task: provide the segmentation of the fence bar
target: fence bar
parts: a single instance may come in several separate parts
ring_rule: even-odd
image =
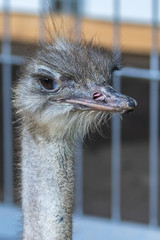
[[[150,225],[158,226],[158,129],[159,131],[158,126],[159,104],[159,81],[154,81],[151,77],[150,86],[150,149],[149,170],[150,177],[149,208],[149,219]],[[152,3],[152,50],[150,58],[150,68],[154,71],[158,71],[159,67],[158,52],[158,0],[153,0]]]
[[[12,158],[12,120],[11,99],[11,66],[10,61],[2,63],[2,86],[3,108],[3,151],[4,173],[4,202],[7,203],[13,203],[13,179]],[[10,1],[8,0],[4,0],[3,3],[3,30],[2,49],[2,55],[9,59],[10,57],[11,52],[10,33]]]
[[[152,78],[152,81],[159,81],[160,79],[160,71],[152,69],[142,69],[130,67],[125,67],[119,71],[116,71],[114,74],[114,75],[123,77],[134,78],[149,80],[149,82]]]
[[[19,65],[20,65],[22,61],[24,58],[25,57],[12,55],[11,56],[4,54],[0,54],[0,63],[3,64]]]
[[[56,9],[56,0],[50,0],[50,1],[52,5],[51,6],[53,10],[53,13]]]
[[[39,26],[38,24],[39,29],[38,30],[39,42],[44,43],[46,41],[46,37],[45,24],[45,17],[47,13],[48,8],[52,6],[48,5],[50,6],[46,5],[44,10],[44,1],[40,0],[39,1]]]
[[[62,12],[67,13],[71,12],[71,0],[62,0]]]
[[[121,196],[120,192],[121,186],[120,182],[121,178],[120,178],[121,152],[121,133],[120,128],[121,130],[121,125],[119,116],[115,115],[114,115],[112,119],[112,161],[111,165],[112,169],[112,195],[111,210],[111,214],[112,220],[120,221],[120,200]],[[118,0],[114,0],[114,43],[113,50],[118,49],[119,47],[119,42],[120,38],[119,31],[119,19],[120,13],[119,15],[120,7],[120,1]],[[120,85],[121,85],[119,76],[114,76],[113,79],[113,84],[114,88],[118,91],[120,91]]]
[[[120,119],[118,115],[114,115],[112,119],[112,166],[112,198],[111,215],[113,220],[120,220],[120,213],[121,191],[121,179],[120,175],[121,169],[121,126]],[[115,77],[116,84],[114,84],[114,88],[119,91],[120,87],[120,81],[119,77]]]
[[[135,78],[148,80],[152,79],[152,81],[160,81],[160,72],[159,70],[149,69],[142,69],[131,67],[125,67],[119,71],[117,71],[113,74],[118,77],[122,77]],[[0,63],[5,63],[13,65],[20,65],[24,58],[25,57],[13,55],[9,56],[5,54],[0,54]],[[80,32],[81,26],[81,21],[79,21],[80,19],[79,20],[75,19],[75,33],[76,31],[75,39],[79,39],[81,31]],[[79,28],[79,32],[78,30]]]
[[[77,141],[75,145],[75,151],[74,155],[75,165],[75,191],[74,208],[74,213],[79,216],[81,216],[83,213],[83,146],[82,142],[78,141]]]
[[[84,0],[78,0],[76,1],[75,2],[75,17],[74,32],[74,36],[75,40],[78,40],[81,36],[81,21],[83,13]]]
[[[81,216],[83,213],[83,146],[82,142],[78,141],[76,142],[74,158],[75,160],[75,187],[74,212],[76,215]],[[74,37],[76,41],[77,40],[81,37],[81,22],[82,10],[83,0],[78,0],[74,3],[76,4],[75,13],[74,33]]]

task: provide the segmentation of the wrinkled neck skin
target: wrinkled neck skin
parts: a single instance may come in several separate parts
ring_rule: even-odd
[[[43,136],[33,134],[24,127],[22,138],[22,198],[23,220],[23,240],[72,240],[72,220],[73,198],[74,177],[73,176],[73,152],[74,144],[68,143],[69,141],[60,139],[58,140],[51,139],[49,140]]]

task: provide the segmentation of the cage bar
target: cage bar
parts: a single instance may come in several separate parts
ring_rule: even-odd
[[[158,123],[159,107],[159,81],[154,81],[151,77],[150,86],[150,123],[149,127],[150,131],[150,139],[149,172],[150,177],[149,196],[149,221],[150,225],[157,226],[158,226],[158,133],[159,127]],[[158,71],[159,67],[158,48],[158,0],[153,0],[152,3],[152,49],[150,57],[150,69],[153,71]]]
[[[18,65],[20,65],[23,59],[23,57],[22,56],[10,55],[11,56],[4,54],[0,54],[0,63],[3,64]]]
[[[75,164],[75,190],[74,209],[74,213],[79,216],[83,215],[83,144],[81,141],[77,141],[75,145],[75,152],[74,156]],[[75,40],[78,40],[81,36],[81,22],[82,12],[81,5],[83,4],[82,0],[77,0],[76,3],[75,15],[74,30],[74,36]]]
[[[10,1],[8,0],[4,0],[3,3],[3,28],[2,49],[2,60],[5,60],[2,64],[2,92],[3,120],[3,152],[4,174],[4,203],[13,203],[13,182],[12,153],[12,120],[11,99],[11,84],[12,78],[11,74],[12,68],[10,62],[11,49],[10,28]]]
[[[149,82],[152,78],[152,81],[159,81],[160,79],[160,71],[152,69],[143,69],[142,67],[142,69],[130,67],[125,67],[119,71],[116,71],[114,74],[114,75],[123,77],[134,78],[149,80]]]
[[[39,12],[38,27],[39,27],[38,32],[39,42],[43,43],[44,42],[46,41],[46,37],[45,26],[45,17],[49,6],[46,6],[44,9],[44,2],[41,0],[39,0]]]
[[[121,192],[120,194],[121,178],[120,174],[121,170],[121,166],[120,168],[121,162],[121,124],[120,119],[118,115],[114,115],[112,119],[112,150],[111,148],[112,154],[111,171],[112,193],[111,200],[112,198],[111,207],[111,216],[112,220],[114,220],[119,221],[121,217],[120,210]],[[120,34],[119,24],[120,18],[120,1],[118,0],[114,0],[114,25],[113,40],[114,44],[113,47],[113,51],[117,51],[118,48],[119,50]],[[114,88],[118,91],[120,91],[121,85],[121,81],[120,76],[115,76],[114,74],[113,79],[113,84]]]
[[[63,0],[62,3],[62,12],[66,13],[70,13],[71,11],[71,0]]]
[[[81,38],[81,26],[82,28],[81,23],[81,21],[83,13],[83,7],[82,7],[84,2],[83,1],[85,0],[80,0],[82,1],[78,0],[76,0],[78,1],[74,0],[75,8],[75,16],[74,31],[74,36],[75,40],[79,40],[77,39]]]

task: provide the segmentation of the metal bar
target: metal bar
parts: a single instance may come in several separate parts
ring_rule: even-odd
[[[122,70],[118,71],[117,70],[114,74],[117,76],[133,78],[143,79],[150,80],[152,79],[152,81],[159,81],[160,79],[160,71],[153,69],[143,69],[128,67],[124,67]]]
[[[130,67],[124,67],[123,69],[114,73],[115,76],[124,77],[135,78],[148,80],[152,79],[152,81],[160,81],[160,71],[152,69],[142,69]],[[0,63],[5,63],[13,65],[20,65],[24,58],[25,57],[21,56],[11,55],[11,56],[4,54],[0,54]],[[81,22],[79,22],[79,21],[75,23],[75,25],[75,29],[80,29],[81,27]],[[77,32],[77,33],[75,36],[76,39],[79,39],[80,35],[80,30],[75,30]],[[77,26],[78,24],[78,27],[76,27]],[[76,21],[78,20],[74,20]]]
[[[120,188],[121,190],[121,178],[120,174],[121,170],[121,126],[120,119],[118,115],[114,115],[112,119],[112,150],[111,148],[112,154],[112,161],[111,165],[112,169],[112,175],[111,173],[112,179],[112,199],[111,212],[112,220],[120,220],[121,216],[120,211],[121,193]],[[120,81],[119,77],[114,77],[114,88],[119,91],[120,91]]]
[[[51,0],[53,12],[57,11],[56,10],[56,0]]]
[[[112,147],[111,152],[112,150],[112,161],[111,165],[112,169],[112,176],[111,174],[112,180],[111,179],[112,185],[112,191],[111,214],[112,220],[114,220],[119,221],[121,217],[120,210],[120,202],[121,196],[120,191],[121,181],[120,172],[121,166],[120,168],[121,162],[121,133],[120,128],[121,130],[121,124],[119,116],[115,115],[114,115],[112,119]],[[120,38],[119,29],[119,19],[120,1],[118,0],[114,0],[114,42],[113,49],[114,51],[118,49],[119,47]],[[120,80],[120,76],[113,76],[113,84],[114,88],[118,91],[120,91],[120,87],[121,83]]]
[[[159,127],[158,123],[159,107],[159,81],[154,81],[151,77],[150,86],[150,139],[150,146],[149,171],[150,177],[149,208],[149,221],[150,225],[157,226],[158,226],[158,133]],[[158,0],[153,0],[152,3],[152,50],[150,58],[150,68],[154,71],[158,71],[159,67],[158,50]]]
[[[7,54],[3,53],[5,54],[0,54],[0,63],[3,64],[19,65],[20,65],[24,58],[25,57],[20,56],[12,55],[11,56]]]
[[[13,203],[13,177],[12,158],[12,120],[11,99],[11,82],[12,78],[11,73],[11,64],[8,63],[9,61],[2,64],[2,84],[3,110],[3,150],[4,172],[4,202],[7,203]],[[3,29],[2,50],[2,54],[3,54],[8,57],[9,60],[11,52],[10,33],[10,1],[8,0],[4,0],[3,3]]]
[[[39,33],[38,31],[39,36],[39,40],[42,44],[43,43],[46,41],[45,26],[45,18],[47,7],[48,7],[50,6],[45,6],[45,9],[44,6],[44,2],[41,0],[39,0]]]
[[[75,155],[74,154],[75,162],[75,201],[75,205],[74,210],[75,214],[80,215],[84,214],[83,213],[83,146],[82,142],[78,141],[76,142]],[[78,40],[81,36],[81,18],[82,10],[81,6],[83,5],[83,1],[81,0],[77,0],[76,3],[77,4],[75,14],[74,35],[75,40]]]
[[[119,49],[120,39],[120,25],[119,27],[120,19],[120,0],[114,0],[113,3],[113,10],[114,8],[113,15],[113,25],[114,23],[113,28],[113,49],[117,49],[115,50]]]
[[[148,80],[152,79],[152,81],[160,81],[160,71],[152,69],[142,69],[130,67],[124,67],[123,69],[114,73],[115,76],[133,78],[135,78]],[[0,63],[7,63],[13,65],[20,65],[24,58],[23,56],[19,56],[13,55],[9,56],[5,54],[0,54]],[[75,25],[75,29],[80,29],[81,27],[81,22],[79,22],[79,21],[75,23]],[[80,35],[80,30],[75,30],[77,32],[77,33],[75,36],[76,39],[79,39]],[[76,19],[74,20],[77,21]],[[77,26],[78,24],[78,27],[76,27]]]
[[[83,214],[83,146],[82,142],[78,141],[77,141],[75,145],[75,152],[74,156],[75,166],[75,190],[74,209],[74,213],[78,215],[79,216]]]
[[[75,17],[74,32],[74,36],[75,40],[79,40],[81,37],[81,26],[82,28],[81,23],[83,12],[83,4],[84,4],[83,0],[79,1],[81,0],[78,0],[74,3],[76,4],[75,11]]]
[[[67,13],[71,12],[71,0],[62,0],[62,10],[60,11]]]

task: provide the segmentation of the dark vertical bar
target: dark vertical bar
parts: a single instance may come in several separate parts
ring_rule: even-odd
[[[149,170],[150,177],[149,208],[149,221],[151,225],[158,226],[158,133],[159,127],[158,123],[159,107],[159,85],[158,81],[154,80],[154,78],[151,78],[150,81],[150,135],[150,149]],[[152,49],[150,59],[150,68],[153,72],[159,70],[158,48],[158,0],[153,0],[152,3]]]
[[[81,30],[82,26],[81,22],[82,23],[81,21],[83,13],[83,7],[84,3],[83,0],[79,1],[81,0],[74,0],[75,2],[75,19],[74,34],[75,40],[77,40],[81,38]]]
[[[38,31],[39,38],[39,42],[44,43],[46,41],[45,26],[45,17],[48,9],[46,9],[50,7],[48,6],[44,6],[44,2],[41,0],[39,0],[39,33]]]
[[[83,213],[83,146],[82,142],[78,141],[77,141],[75,145],[75,152],[74,156],[75,166],[75,190],[74,209],[74,213],[77,215],[82,215]]]
[[[62,3],[62,11],[65,13],[70,13],[71,11],[71,0],[63,0]]]
[[[52,0],[52,6],[54,12],[56,9],[56,0]]]
[[[84,214],[83,213],[83,146],[82,142],[78,141],[76,142],[75,151],[75,156],[74,154],[75,162],[75,205],[74,210],[75,214],[80,215]],[[76,6],[75,7],[75,15],[74,34],[75,34],[74,36],[75,40],[78,40],[80,38],[81,34],[81,22],[82,10],[83,2],[82,0],[79,0],[75,1]]]
[[[116,220],[116,221],[120,220],[120,207],[121,195],[120,191],[121,185],[121,179],[120,175],[121,163],[121,124],[119,116],[115,115],[114,115],[112,119],[112,161],[111,165],[112,169],[112,189],[111,214],[112,220]],[[117,51],[118,48],[119,50],[120,35],[119,31],[120,31],[119,27],[120,15],[120,1],[118,0],[114,0],[114,13],[113,40],[114,44],[113,45],[113,51]],[[120,91],[121,80],[119,76],[113,76],[113,84],[114,88],[118,91]]]
[[[4,171],[4,202],[7,203],[13,203],[13,179],[12,158],[12,120],[11,99],[11,82],[12,78],[11,73],[11,67],[10,63],[6,61],[2,63],[2,83],[3,111],[3,149]],[[10,34],[10,1],[8,0],[4,0],[3,3],[3,29],[2,50],[2,54],[6,57],[10,58],[11,51]]]

